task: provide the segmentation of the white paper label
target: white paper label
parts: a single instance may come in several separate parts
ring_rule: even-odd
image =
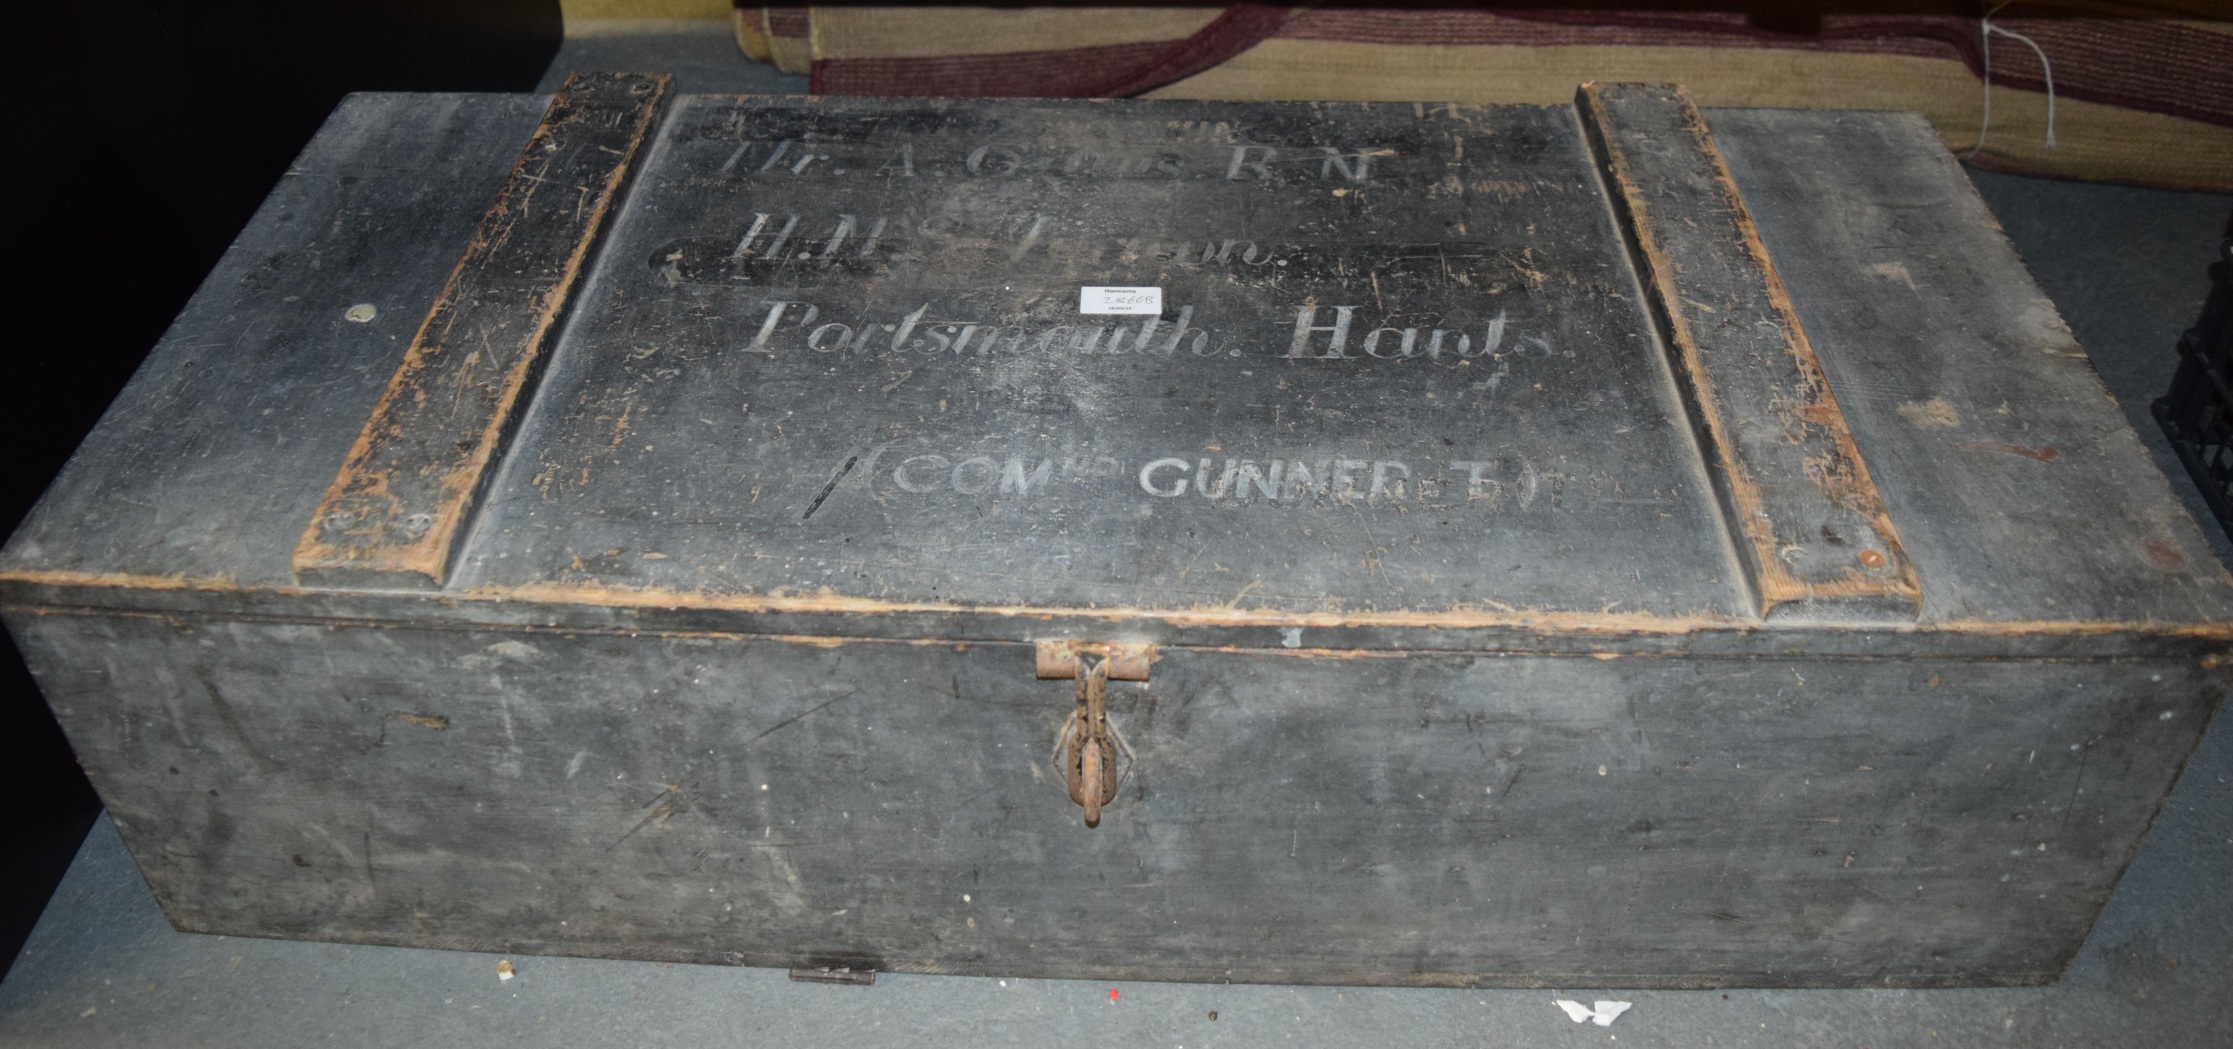
[[[1079,313],[1089,315],[1159,315],[1162,311],[1162,289],[1158,287],[1081,287]]]

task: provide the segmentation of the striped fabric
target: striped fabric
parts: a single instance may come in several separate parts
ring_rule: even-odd
[[[1950,147],[1981,165],[2022,172],[2216,191],[2233,190],[2233,21],[2193,17],[2214,8],[2207,0],[2158,0],[2148,8],[2081,0],[2003,5],[1987,24],[1976,5],[1915,0],[1881,14],[1829,14],[1787,23],[1666,4],[1647,9],[1419,6],[1391,9],[1241,4],[1220,7],[743,7],[738,10],[739,41],[751,56],[809,76],[822,94],[1363,100],[1551,103],[1565,101],[1580,81],[1620,80],[1682,83],[1701,105],[1915,110],[1929,118]],[[2054,135],[2048,135],[2050,65]]]

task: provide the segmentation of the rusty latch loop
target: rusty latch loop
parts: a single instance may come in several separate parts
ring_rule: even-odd
[[[1082,656],[1080,676],[1075,679],[1077,708],[1073,714],[1074,728],[1063,758],[1067,787],[1072,800],[1083,807],[1085,824],[1090,827],[1099,824],[1101,806],[1114,800],[1117,788],[1118,769],[1106,703],[1107,662],[1090,656]]]
[[[1097,826],[1102,808],[1113,801],[1136,756],[1107,713],[1107,684],[1108,680],[1146,681],[1156,656],[1153,645],[1142,643],[1102,643],[1065,640],[1037,641],[1035,655],[1036,674],[1043,679],[1073,679],[1075,705],[1063,726],[1050,759],[1061,772],[1071,800],[1084,808],[1087,827]]]
[[[1102,808],[1115,800],[1124,772],[1134,760],[1133,751],[1109,717],[1107,706],[1107,684],[1110,674],[1109,660],[1086,653],[1076,655],[1075,705],[1058,738],[1053,759],[1062,772],[1070,798],[1084,809],[1084,823],[1089,827],[1098,826]]]

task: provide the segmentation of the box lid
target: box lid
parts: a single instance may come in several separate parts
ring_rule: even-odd
[[[978,606],[1430,613],[1481,607],[1733,617],[1741,610],[1711,497],[1571,110],[926,102],[693,100],[680,105],[588,284],[472,548],[467,587],[583,586]],[[1110,288],[1146,289],[1144,313],[1080,299]]]
[[[880,612],[1453,628],[1513,622],[1605,632],[1748,628],[1763,621],[1901,629],[1955,623],[2211,624],[2226,619],[2225,578],[2156,476],[2121,482],[2116,502],[2043,521],[2008,508],[1967,507],[1918,437],[1872,406],[1856,427],[1834,393],[1850,371],[1915,352],[1871,343],[1850,318],[1805,316],[1840,285],[1841,243],[1773,245],[1695,109],[1668,88],[1586,87],[1575,107],[684,98],[667,105],[657,77],[578,81],[553,104],[376,398],[335,401],[338,475],[268,477],[309,502],[275,568],[269,550],[217,566],[192,534],[139,535],[149,546],[73,541],[66,513],[100,483],[73,469],[7,550],[6,576],[26,585],[223,586],[299,597],[437,594],[445,601],[870,615]],[[2151,470],[2090,373],[2011,371],[2095,437],[2036,489],[2074,505],[2092,499],[2084,477]],[[1971,196],[1952,200],[1903,258],[1952,240],[1987,246],[1974,268],[2016,285],[1965,289],[1974,318],[2036,293]],[[1949,525],[2034,545],[2091,576],[2019,568],[2014,600],[1986,599],[2007,572],[1945,542]],[[1869,126],[1929,162],[1892,117]],[[1809,283],[1786,288],[1790,256],[1805,256]],[[141,466],[110,464],[110,492]],[[2100,539],[2138,520],[2146,536]]]

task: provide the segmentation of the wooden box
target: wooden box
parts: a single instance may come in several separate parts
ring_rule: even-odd
[[[181,930],[387,944],[730,963],[1109,978],[1511,986],[1929,986],[2052,982],[2072,957],[2228,685],[2228,579],[1952,160],[1910,115],[1699,111],[1670,88],[1588,85],[1571,108],[672,97],[657,76],[580,77],[555,99],[377,95],[349,99],[299,161],[0,559],[5,617],[166,913]]]

